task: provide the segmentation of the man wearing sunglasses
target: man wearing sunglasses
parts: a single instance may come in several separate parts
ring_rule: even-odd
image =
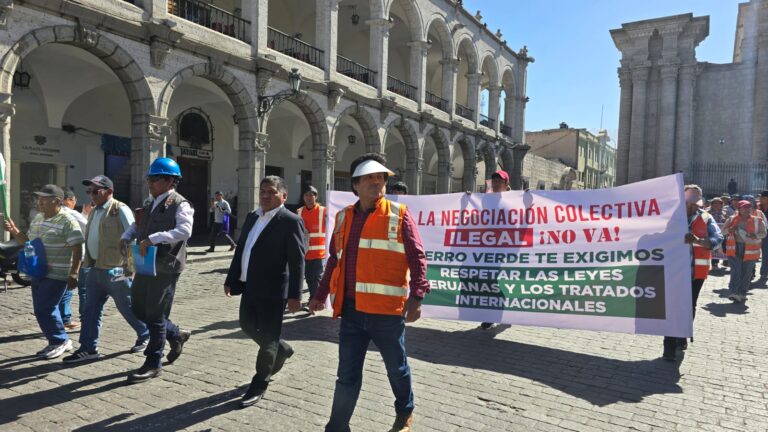
[[[134,223],[134,218],[129,206],[113,198],[113,182],[103,174],[81,181],[95,206],[89,214],[85,231],[85,248],[84,267],[89,268],[85,282],[87,293],[82,320],[82,327],[79,340],[80,346],[78,350],[63,359],[64,363],[75,363],[99,358],[98,345],[102,314],[106,301],[111,297],[121,315],[136,333],[137,339],[130,352],[141,352],[148,346],[149,332],[146,325],[135,316],[131,308],[130,279],[115,274],[115,269],[125,269],[127,274],[127,261],[120,251],[120,242],[122,234]]]
[[[181,171],[176,161],[163,157],[155,160],[150,166],[146,179],[149,191],[153,200],[141,210],[139,221],[133,224],[122,236],[121,249],[126,256],[129,252],[127,243],[135,239],[138,243],[139,255],[146,256],[149,246],[156,246],[156,276],[136,274],[131,288],[132,308],[135,315],[147,324],[149,331],[149,344],[144,352],[146,357],[145,363],[136,371],[128,375],[128,383],[144,382],[161,374],[161,363],[166,339],[170,345],[166,363],[171,364],[181,355],[184,343],[189,339],[191,332],[181,329],[169,319],[177,281],[185,266],[187,241],[192,233],[194,210],[186,198],[176,192],[175,188],[181,178]]]

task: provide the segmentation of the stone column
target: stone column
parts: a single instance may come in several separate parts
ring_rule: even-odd
[[[661,100],[659,112],[659,138],[656,150],[656,176],[671,175],[674,171],[675,124],[676,123],[677,95],[677,82],[678,64],[668,64],[661,67]]]
[[[480,100],[479,96],[480,92],[480,81],[482,77],[482,73],[468,73],[466,76],[468,80],[468,108],[472,109],[474,113],[471,120],[477,125],[479,117]]]
[[[442,68],[442,97],[447,100],[448,105],[445,111],[452,115],[455,111],[457,80],[457,76],[459,63],[458,59],[454,58],[452,59],[444,59],[440,61]]]
[[[131,176],[130,203],[133,207],[139,207],[148,195],[148,188],[145,180],[150,164],[157,158],[165,156],[166,139],[170,132],[170,128],[167,124],[167,119],[161,117],[140,114],[133,117],[130,164]]]
[[[631,69],[633,88],[632,103],[631,132],[629,152],[628,181],[630,183],[639,181],[643,179],[644,154],[645,138],[646,104],[647,97],[646,92],[650,66],[636,66]]]
[[[499,117],[500,111],[500,104],[501,86],[493,86],[489,88],[489,115],[488,113],[489,118],[493,119],[494,124],[488,126],[492,129],[497,133],[499,132],[500,121]]]
[[[388,69],[388,47],[389,31],[393,24],[386,18],[379,18],[366,21],[370,28],[370,51],[369,68],[377,72],[376,78],[374,85],[378,91],[378,96],[382,98],[383,90],[386,89]]]
[[[338,22],[339,0],[316,0],[316,41],[318,48],[324,51],[323,56],[322,66],[325,72],[325,79],[330,81],[332,75],[336,70],[338,30]]]
[[[250,33],[251,53],[255,59],[259,53],[263,53],[267,49],[269,40],[268,31],[268,18],[269,0],[253,0],[241,2],[242,8],[241,16],[251,22],[250,27]]]
[[[754,102],[753,129],[752,158],[754,162],[765,162],[768,158],[768,33],[766,29],[760,28],[758,39],[757,58],[755,62],[755,79]]]
[[[513,158],[514,160],[512,170],[508,173],[510,176],[510,185],[513,190],[523,190],[523,185],[522,177],[523,173],[523,164],[526,153],[530,150],[530,146],[523,144],[519,144],[512,148]]]
[[[5,194],[6,211],[13,208],[11,198],[9,192],[13,186],[11,182],[11,165],[12,158],[11,149],[10,128],[11,118],[15,113],[15,105],[11,102],[12,94],[2,93],[0,96],[0,151],[5,162],[5,170],[3,173],[5,184],[4,194]],[[9,241],[9,233],[3,231],[2,237],[3,241]]]
[[[467,143],[468,150],[465,152],[462,146],[462,153],[464,157],[464,168],[462,176],[462,191],[468,191],[473,192],[476,179],[476,173],[477,156],[474,145],[470,143]],[[456,145],[460,145],[458,142]]]
[[[411,84],[417,88],[416,99],[419,105],[419,110],[423,109],[425,105],[426,75],[427,60],[429,45],[428,41],[415,41],[408,43],[410,50],[410,62],[411,66],[409,79]]]
[[[505,109],[504,112],[504,119],[503,119],[505,126],[510,128],[510,131],[514,130],[514,126],[515,120],[514,121],[515,111],[515,98],[511,91],[505,91],[506,96],[504,100]]]
[[[529,99],[525,96],[519,97],[515,99],[516,105],[514,112],[515,116],[512,140],[516,143],[521,144],[525,142],[525,107]]]
[[[326,190],[334,188],[334,173],[336,158],[336,148],[331,143],[327,148],[317,147],[313,148],[312,174],[313,182],[318,189],[318,198],[320,202],[326,202]]]
[[[262,179],[265,175],[266,156],[269,145],[269,137],[267,134],[242,131],[240,134],[238,162],[237,174],[238,178],[238,232],[245,220],[245,215],[257,208],[259,204],[259,186]]]
[[[616,159],[616,177],[615,182],[617,186],[628,183],[629,154],[632,106],[632,86],[631,73],[628,67],[625,66],[618,69],[619,79],[621,88],[619,121],[618,144]]]
[[[687,177],[689,175],[691,166],[693,146],[693,118],[694,114],[693,110],[696,74],[697,64],[687,64],[680,67],[679,72],[679,84],[677,110],[677,122],[676,139],[674,172],[683,171]]]

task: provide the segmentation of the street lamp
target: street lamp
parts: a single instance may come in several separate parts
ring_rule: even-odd
[[[288,74],[288,78],[290,89],[282,91],[274,95],[268,96],[261,96],[259,97],[257,117],[262,118],[270,111],[275,104],[294,96],[299,93],[301,82],[301,76],[298,72],[298,68],[292,68],[290,73]]]

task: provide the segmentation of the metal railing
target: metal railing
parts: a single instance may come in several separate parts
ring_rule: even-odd
[[[377,72],[342,56],[338,54],[337,59],[337,72],[371,86],[375,86]]]
[[[168,0],[168,12],[171,14],[221,33],[238,39],[245,42],[249,42],[250,28],[250,21],[241,18],[228,11],[219,8],[209,3],[199,0]]]
[[[391,76],[388,76],[387,84],[387,88],[389,91],[405,97],[412,100],[417,101],[417,88],[405,82],[395,78]]]
[[[270,48],[309,64],[322,69],[323,65],[324,51],[317,48],[295,37],[290,36],[268,26],[268,37],[267,46]]]
[[[733,178],[737,182],[737,194],[750,194],[758,196],[762,190],[768,189],[768,162],[729,162],[711,161],[709,162],[692,162],[690,173],[686,173],[685,178],[686,183],[695,183],[702,187],[705,196],[721,195],[726,192],[729,181]]]
[[[500,132],[501,134],[511,138],[512,136],[512,128],[502,123],[500,126]]]
[[[425,91],[425,101],[427,104],[447,113],[448,111],[448,101],[438,96],[427,91]]]
[[[495,119],[489,117],[481,113],[480,116],[480,124],[489,128],[493,129],[495,126]]]
[[[474,121],[474,110],[471,109],[456,102],[455,106],[455,110],[456,114],[466,119]]]

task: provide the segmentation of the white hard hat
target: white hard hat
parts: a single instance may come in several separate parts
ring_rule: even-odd
[[[353,174],[352,173],[352,178],[360,177],[368,174],[379,173],[386,173],[390,175],[395,175],[395,173],[390,170],[380,163],[374,160],[366,160],[357,166]]]

